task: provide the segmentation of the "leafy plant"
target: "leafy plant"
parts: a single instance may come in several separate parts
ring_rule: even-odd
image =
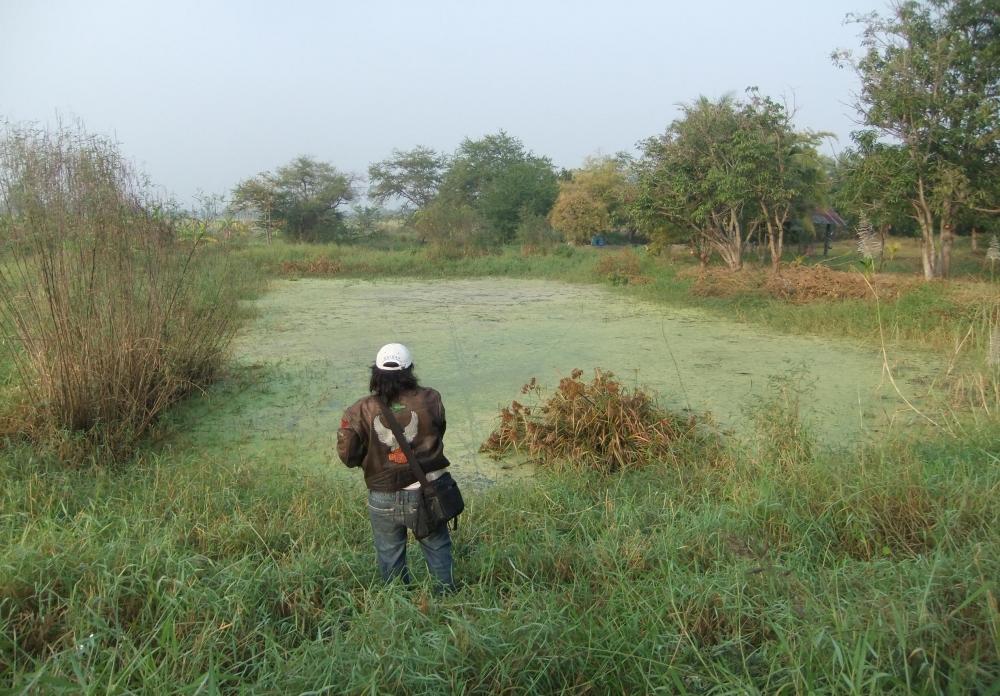
[[[233,204],[236,209],[251,210],[264,217],[266,229],[276,223],[292,241],[330,241],[346,231],[342,206],[356,198],[353,177],[339,171],[330,164],[305,156],[301,156],[271,172],[266,172],[239,183],[233,192]]]

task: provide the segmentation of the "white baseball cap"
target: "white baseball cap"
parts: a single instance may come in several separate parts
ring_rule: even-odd
[[[398,343],[391,343],[383,346],[378,352],[375,361],[376,367],[382,370],[392,371],[401,370],[408,368],[413,364],[412,356],[409,350],[405,345]]]

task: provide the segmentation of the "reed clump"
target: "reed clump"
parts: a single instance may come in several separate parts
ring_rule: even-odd
[[[95,456],[116,461],[128,455],[164,409],[192,390],[211,381],[220,368],[237,323],[239,286],[228,276],[222,254],[206,252],[196,240],[176,241],[171,215],[151,196],[148,183],[122,158],[114,144],[77,128],[41,129],[9,126],[0,136],[0,213],[9,251],[0,263],[0,325],[9,336],[2,344],[14,366],[12,403],[0,420],[8,436],[21,436],[52,447],[63,460],[78,462]]]
[[[521,393],[533,397],[538,403],[532,407],[516,401],[500,410],[500,423],[483,444],[480,451],[499,457],[511,453],[523,454],[553,469],[580,468],[608,473],[639,468],[655,460],[676,459],[680,445],[692,442],[698,433],[698,422],[695,417],[676,414],[660,408],[650,394],[640,388],[629,389],[610,372],[597,369],[591,382],[582,381],[583,370],[574,369],[568,377],[562,378],[553,394],[544,399],[541,386],[534,377],[522,387]]]

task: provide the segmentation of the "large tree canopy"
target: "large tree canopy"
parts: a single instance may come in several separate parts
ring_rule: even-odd
[[[857,221],[862,218],[868,219],[884,234],[891,228],[913,223],[910,217],[912,211],[908,199],[914,186],[911,163],[903,147],[898,145],[879,141],[874,131],[867,130],[853,134],[855,146],[840,153],[832,169],[832,204],[842,213]]]
[[[625,166],[630,163],[622,157],[604,157],[600,158],[588,158],[580,169],[573,171],[570,178],[559,182],[559,194],[549,216],[551,226],[572,242],[584,243],[594,235],[615,227],[626,226],[630,223],[627,207],[633,196],[633,187]]]
[[[355,198],[352,176],[339,172],[333,165],[301,155],[288,164],[239,183],[233,192],[233,203],[235,207],[253,210],[266,217],[279,223],[284,233],[293,240],[314,242],[333,239],[344,230],[343,214],[339,207]]]
[[[436,195],[448,164],[448,158],[429,148],[418,146],[408,151],[395,150],[388,159],[373,163],[369,168],[369,197],[381,206],[393,199],[401,199],[414,208],[423,209]]]
[[[781,104],[750,89],[750,100],[741,111],[744,124],[745,160],[754,164],[755,174],[751,182],[751,193],[755,212],[759,217],[761,228],[765,231],[773,269],[778,271],[783,253],[785,227],[794,219],[804,220],[810,225],[812,210],[826,198],[828,184],[825,169],[817,148],[823,135],[809,131],[795,131],[792,122],[792,114]]]
[[[519,225],[525,216],[546,216],[552,207],[558,192],[558,183],[550,160],[527,151],[520,140],[501,131],[477,140],[465,139],[458,149],[442,184],[439,195],[456,204],[465,204],[475,210],[492,232],[495,242],[504,243],[512,241]]]
[[[750,90],[751,99],[743,103],[728,95],[715,102],[705,97],[682,107],[682,117],[674,121],[663,136],[651,138],[643,143],[643,157],[637,162],[638,192],[632,209],[650,231],[676,231],[693,236],[693,244],[704,262],[708,249],[716,250],[731,269],[741,269],[744,244],[759,231],[765,231],[774,268],[778,269],[783,249],[784,227],[793,217],[805,214],[822,198],[825,181],[822,164],[815,148],[819,135],[794,131],[787,110],[781,105]]]
[[[651,234],[676,232],[684,236],[690,236],[704,263],[707,258],[707,247],[716,250],[731,269],[741,269],[743,246],[754,229],[747,209],[750,196],[750,171],[741,161],[737,148],[741,127],[737,103],[731,95],[714,101],[702,96],[696,103],[682,106],[682,117],[674,121],[663,135],[647,139],[642,145],[642,156],[636,164],[639,192],[635,202],[636,215]]]
[[[923,240],[922,257],[925,278],[948,275],[956,221],[963,207],[977,206],[992,187],[1000,160],[1000,16],[996,0],[909,0],[893,4],[890,16],[872,14],[856,19],[863,27],[863,53],[859,58],[843,52],[835,56],[841,64],[852,65],[861,79],[861,89],[856,107],[867,125],[901,147],[906,157],[905,177],[912,179],[908,197],[912,215],[920,226]],[[897,185],[888,175],[901,172],[891,167],[880,181],[886,186]]]

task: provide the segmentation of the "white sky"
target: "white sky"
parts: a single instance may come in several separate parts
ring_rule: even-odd
[[[53,123],[57,117],[81,119],[89,130],[115,136],[125,154],[185,205],[196,191],[225,194],[240,180],[306,153],[363,176],[371,162],[419,144],[451,153],[465,136],[476,138],[502,128],[559,166],[577,167],[588,154],[633,150],[637,141],[663,131],[677,113],[676,104],[753,86],[796,105],[798,127],[835,132],[842,148],[855,124],[849,103],[858,84],[852,72],[835,68],[829,57],[833,49],[857,47],[858,26],[842,24],[846,13],[885,9],[885,0],[654,0],[581,1],[529,0],[487,1],[256,2],[172,0],[0,0],[0,119]]]

